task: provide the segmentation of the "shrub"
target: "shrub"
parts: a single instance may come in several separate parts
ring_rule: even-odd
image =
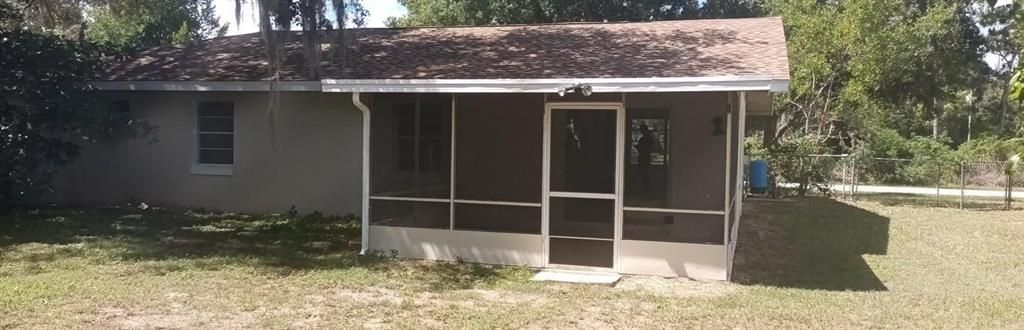
[[[830,194],[829,179],[836,163],[833,159],[825,159],[807,156],[827,152],[827,148],[816,136],[804,136],[802,137],[788,137],[777,141],[775,145],[759,158],[763,158],[769,162],[770,175],[773,181],[777,181],[796,184],[795,191],[797,195],[803,196],[813,189],[825,194]],[[760,143],[748,139],[747,144],[757,147]]]
[[[134,120],[128,114],[118,111],[92,90],[87,83],[100,68],[101,51],[47,34],[36,33],[19,27],[20,15],[5,2],[0,1],[0,205],[29,201],[48,190],[49,179],[62,167],[75,159],[82,143],[117,137],[131,137],[152,129],[143,122]]]
[[[904,138],[894,130],[882,128],[875,131],[866,145],[864,151],[859,154],[859,166],[862,177],[860,181],[882,184],[919,185],[934,185],[938,179],[942,179],[943,167],[950,168],[959,163],[959,155],[949,147],[948,143],[927,137],[915,136],[909,139]]]
[[[1015,154],[1024,154],[1024,138],[1015,138],[1003,140],[993,137],[981,137],[983,138],[974,139],[961,145],[958,151],[959,156],[964,160],[987,161],[1002,161]]]

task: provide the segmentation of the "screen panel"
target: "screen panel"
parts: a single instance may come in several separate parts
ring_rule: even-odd
[[[567,110],[554,108],[551,112],[550,183],[550,191],[598,193],[615,193],[615,186],[617,112],[609,110]]]
[[[533,234],[541,234],[541,207],[473,204],[456,202],[454,213],[454,230],[471,230],[497,232]]]
[[[550,250],[549,255],[549,262],[553,264],[571,265],[609,268],[613,267],[614,259],[614,245],[612,241],[587,240],[579,239],[557,238],[550,238],[549,243]]]

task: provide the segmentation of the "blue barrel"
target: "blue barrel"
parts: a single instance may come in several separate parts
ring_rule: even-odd
[[[749,169],[749,178],[750,192],[754,194],[763,194],[767,192],[768,186],[768,163],[764,160],[755,160],[750,162]]]

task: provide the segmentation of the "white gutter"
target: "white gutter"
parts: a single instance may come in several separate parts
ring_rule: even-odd
[[[369,242],[369,195],[370,191],[369,187],[370,177],[370,159],[369,155],[370,149],[370,110],[368,106],[361,102],[359,91],[352,93],[352,101],[355,107],[359,109],[362,113],[363,120],[362,143],[362,173],[361,194],[362,198],[361,205],[362,210],[361,221],[361,246],[360,255],[364,255],[368,252]]]
[[[758,76],[714,76],[710,77],[642,78],[570,78],[548,79],[325,79],[321,81],[288,81],[274,82],[276,91],[299,92],[347,92],[408,93],[552,93],[571,85],[580,84],[590,85],[594,93],[653,92],[705,92],[728,91],[754,91],[787,92],[789,87],[789,80]],[[272,82],[268,81],[95,81],[90,83],[95,89],[113,91],[231,91],[235,92],[270,91]]]
[[[570,78],[548,79],[325,79],[321,81],[323,92],[365,92],[388,93],[551,93],[575,84],[586,84],[591,86],[594,93],[632,92],[700,92],[723,91],[759,91],[782,92],[788,91],[789,79],[777,79],[761,76],[715,76],[709,77],[652,78]]]

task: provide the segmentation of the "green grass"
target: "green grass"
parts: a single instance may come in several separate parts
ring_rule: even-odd
[[[957,196],[941,195],[942,196],[931,195],[890,193],[857,193],[856,200],[859,201],[877,203],[887,206],[906,206],[929,207],[960,208],[961,202],[961,197]],[[997,197],[965,196],[962,201],[964,209],[975,210],[1006,210],[1006,204],[1003,197]],[[1010,209],[1015,210],[1024,209],[1024,199],[1016,198],[1011,202]]]
[[[876,327],[973,328],[1024,328],[1024,211],[970,211],[867,201],[847,204],[815,197],[790,201],[753,202],[745,205],[733,283],[701,282],[678,279],[632,278],[614,287],[529,282],[532,271],[526,268],[395,260],[384,255],[357,257],[359,228],[354,219],[317,216],[262,216],[116,208],[21,211],[0,216],[0,328],[125,327],[245,328],[328,327],[468,328],[569,327],[675,327],[748,328],[781,327],[853,328]]]

